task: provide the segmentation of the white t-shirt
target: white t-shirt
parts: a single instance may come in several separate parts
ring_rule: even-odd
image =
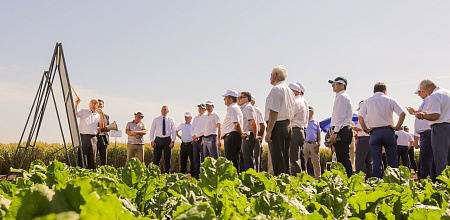
[[[93,113],[90,109],[81,109],[81,110],[77,112],[77,117],[80,118],[79,128],[80,134],[85,134],[96,135],[97,133],[98,124],[100,120],[100,115],[96,112]]]
[[[413,139],[412,137],[408,132],[407,134],[404,130],[400,130],[400,131],[395,132],[398,137],[397,140],[397,145],[400,146],[409,146],[409,143],[414,140]]]
[[[376,92],[373,96],[367,99],[363,102],[359,111],[357,115],[366,116],[365,121],[368,128],[373,128],[390,126],[394,126],[393,113],[394,111],[398,116],[405,111],[401,107],[396,100],[383,94],[382,92]]]
[[[430,96],[429,99],[427,107],[427,114],[436,114],[434,113],[440,114],[440,116],[438,120],[434,121],[429,121],[430,126],[434,124],[441,123],[450,123],[450,91],[447,90],[439,87],[437,87]]]
[[[214,111],[212,111],[208,116],[208,111],[203,117],[205,118],[203,119],[204,125],[203,132],[204,136],[217,135],[218,135],[217,123],[218,124],[222,123],[221,122],[221,119],[219,115]]]
[[[305,99],[300,95],[299,95],[295,97],[294,117],[291,121],[291,127],[294,127],[305,128],[308,126],[309,118],[309,111],[308,106]]]
[[[228,133],[235,131],[236,131],[234,124],[236,122],[240,123],[241,128],[243,124],[243,114],[240,108],[237,104],[238,103],[231,103],[227,108],[227,113],[223,121],[222,126],[222,133],[221,135],[223,136]]]
[[[277,121],[290,120],[295,116],[293,111],[295,104],[295,96],[291,89],[286,85],[284,81],[280,81],[272,88],[266,100],[266,106],[265,104],[266,112],[266,118],[268,121],[269,117],[270,110],[274,111],[278,113]]]
[[[180,131],[181,129],[182,135],[181,133],[181,138],[182,142],[191,142],[193,141],[191,133],[191,130],[192,124],[187,124],[184,122],[185,123],[181,123],[177,128],[176,131]]]

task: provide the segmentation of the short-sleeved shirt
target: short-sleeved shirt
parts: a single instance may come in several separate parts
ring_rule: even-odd
[[[429,125],[427,120],[423,120],[416,118],[415,117],[415,121],[414,125],[415,131],[414,133],[418,135],[423,132],[431,129],[430,125]],[[418,111],[427,111],[427,106],[429,98],[429,96],[428,96],[424,98],[422,104],[419,106]]]
[[[236,131],[234,124],[236,122],[240,123],[241,127],[242,126],[243,120],[243,114],[240,108],[237,104],[238,103],[231,103],[227,108],[227,113],[223,121],[222,126],[222,133],[221,135],[223,136],[228,133],[235,131]]]
[[[259,124],[264,123],[265,125],[265,122],[261,111],[257,106],[253,106],[255,110],[256,114],[256,122],[258,125],[259,128]]]
[[[314,142],[318,141],[317,136],[317,134],[320,134],[320,129],[319,122],[318,122],[315,120],[310,120],[309,122],[308,120],[308,125],[306,128],[305,132],[306,136],[305,138],[305,142]]]
[[[83,134],[96,135],[97,133],[98,124],[100,120],[100,116],[97,112],[93,112],[89,109],[83,109],[77,112],[77,116],[78,118],[79,116],[80,120],[79,126],[80,134]]]
[[[184,122],[185,123],[181,123],[176,129],[176,131],[180,131],[181,129],[182,135],[181,133],[181,138],[182,142],[191,142],[193,141],[191,133],[191,130],[192,124],[187,124]]]
[[[191,129],[191,133],[193,137],[195,135],[197,137],[203,136],[204,120],[203,122],[204,118],[203,116],[206,114],[201,115],[199,114],[196,116],[195,116],[191,124],[192,124]]]
[[[396,100],[383,94],[382,92],[376,92],[373,96],[367,99],[363,102],[359,111],[358,115],[365,117],[365,121],[368,128],[373,128],[390,126],[394,126],[393,113],[394,111],[398,116],[405,111],[401,107]]]
[[[266,116],[265,115],[266,120],[269,120],[270,109],[271,110],[278,113],[277,121],[290,120],[295,116],[293,111],[295,104],[295,96],[291,89],[288,87],[284,81],[280,81],[272,88],[266,100],[265,110]]]
[[[250,120],[255,120],[255,124],[256,122],[256,112],[254,108],[251,104],[252,103],[248,102],[241,106],[241,108],[243,115],[243,123],[242,128],[244,132],[253,132],[253,129],[252,131]],[[258,130],[258,125],[257,128]]]
[[[134,120],[127,123],[126,128],[127,129],[130,131],[138,131],[147,130],[147,127],[145,123],[141,121],[142,122],[137,123],[136,124]],[[144,144],[144,135],[141,135],[141,139],[140,137],[139,139],[134,136],[132,136],[128,135],[128,143],[131,144]]]
[[[394,133],[398,136],[397,141],[397,145],[400,146],[408,146],[411,141],[413,141],[413,140],[412,136],[408,133],[407,133],[403,130],[401,130]]]
[[[427,114],[440,114],[440,116],[438,120],[434,121],[429,121],[430,126],[434,124],[443,123],[450,123],[450,93],[448,90],[438,87],[432,92],[432,93],[429,98],[428,104],[427,107]]]
[[[294,127],[305,128],[308,126],[309,116],[309,111],[308,106],[305,99],[300,95],[299,95],[295,97],[294,117],[291,121],[291,127]]]
[[[221,119],[219,115],[214,111],[212,111],[208,116],[208,111],[203,117],[205,118],[203,119],[204,125],[203,132],[204,136],[217,135],[218,135],[218,133],[217,124],[221,123]]]

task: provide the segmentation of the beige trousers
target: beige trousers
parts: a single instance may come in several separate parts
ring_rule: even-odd
[[[127,143],[127,163],[131,158],[136,156],[140,161],[142,163],[144,163],[144,144],[133,144]]]
[[[315,153],[315,148],[316,144],[312,143],[313,144],[305,142],[303,146],[303,151],[305,159],[306,160],[310,157],[311,157],[311,161],[313,165],[315,178],[317,181],[321,175],[320,157],[319,153]]]

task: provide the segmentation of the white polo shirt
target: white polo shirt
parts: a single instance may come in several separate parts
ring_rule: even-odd
[[[191,134],[197,136],[195,137],[199,137],[203,135],[204,121],[203,123],[204,117],[202,117],[206,114],[200,115],[202,114],[199,114],[193,118],[191,129]]]
[[[231,103],[227,108],[227,113],[223,121],[222,128],[222,137],[226,134],[231,132],[236,131],[234,124],[236,122],[240,123],[241,128],[243,125],[243,114],[240,107],[236,104],[238,103]]]
[[[331,127],[335,126],[333,132],[339,132],[342,127],[350,125],[350,124],[352,120],[353,113],[352,112],[352,104],[351,100],[349,96],[346,92],[347,91],[343,90],[336,94],[333,108],[331,121],[330,126]]]
[[[373,128],[389,126],[394,126],[393,113],[394,111],[398,116],[405,111],[401,107],[396,100],[383,94],[382,92],[376,92],[373,96],[365,100],[362,104],[358,114],[364,117],[366,114],[365,121],[368,128]]]
[[[255,110],[256,114],[256,122],[259,129],[259,124],[264,123],[265,125],[265,122],[261,111],[257,106],[253,106]]]
[[[397,145],[400,146],[409,146],[409,143],[414,140],[413,139],[411,135],[412,134],[406,133],[404,130],[400,130],[394,133],[398,136],[397,141]]]
[[[291,121],[291,124],[290,124],[292,128],[297,127],[301,128],[305,128],[308,126],[309,118],[309,111],[308,106],[305,99],[300,95],[299,95],[295,97],[294,117]]]
[[[416,118],[415,117],[415,121],[414,125],[415,131],[414,133],[418,135],[421,133],[431,129],[430,125],[429,125],[427,120],[423,120]],[[427,111],[427,106],[429,98],[429,96],[427,96],[423,101],[421,105],[419,106],[418,111]]]
[[[163,138],[167,137],[171,137],[172,142],[176,140],[175,122],[174,122],[173,118],[167,115],[166,117],[165,115],[165,135],[163,135],[163,116],[160,116],[154,119],[151,126],[150,134],[150,138],[151,142],[154,142],[155,138],[158,137]]]
[[[251,104],[252,103],[248,102],[241,106],[241,108],[243,115],[243,123],[242,128],[244,132],[253,132],[250,121],[251,120],[253,119],[255,122],[258,131],[259,124],[258,126],[257,121],[257,119],[256,112],[254,108]]]
[[[208,112],[205,113],[203,121],[204,122],[203,135],[206,136],[214,135],[218,135],[217,123],[218,124],[222,123],[221,122],[221,119],[219,115],[214,111],[212,111],[209,115]]]
[[[277,121],[290,120],[295,116],[293,111],[295,104],[295,96],[291,89],[288,87],[284,81],[280,81],[272,88],[266,100],[266,106],[265,104],[266,112],[266,118],[268,121],[269,117],[270,110],[274,111],[278,113]]]
[[[77,117],[80,118],[79,129],[80,134],[83,134],[96,135],[97,133],[98,124],[100,120],[100,116],[97,112],[93,112],[89,109],[82,109],[76,113]]]
[[[448,90],[438,87],[437,87],[430,96],[429,99],[427,107],[427,114],[436,114],[434,113],[440,114],[440,116],[438,120],[434,121],[429,121],[430,126],[434,124],[441,123],[450,123],[450,93]]]
[[[181,138],[182,142],[191,142],[193,141],[191,133],[191,130],[192,124],[187,124],[184,122],[185,123],[181,123],[177,128],[176,131],[180,131],[181,129],[182,135],[181,133]]]

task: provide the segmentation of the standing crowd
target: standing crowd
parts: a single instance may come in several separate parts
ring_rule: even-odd
[[[186,173],[189,158],[191,176],[198,178],[201,172],[201,164],[206,157],[219,158],[223,139],[225,156],[240,173],[251,168],[257,171],[262,171],[261,146],[263,138],[268,144],[268,172],[274,175],[285,174],[295,175],[306,170],[306,162],[311,158],[315,179],[319,178],[321,173],[319,149],[321,141],[320,125],[314,118],[314,108],[308,105],[304,97],[305,87],[301,82],[286,84],[287,70],[282,66],[276,66],[271,71],[269,83],[273,86],[266,99],[264,117],[262,112],[255,104],[255,97],[248,91],[239,92],[229,89],[223,96],[228,111],[223,119],[214,111],[215,104],[211,101],[197,105],[199,113],[193,117],[190,112],[185,112],[185,122],[176,126],[167,106],[161,107],[161,115],[155,118],[150,127],[149,136],[154,153],[153,163],[159,166],[161,158],[164,152],[164,173],[170,173],[171,165],[171,150],[177,137],[182,141],[180,150],[181,172]],[[431,79],[422,80],[416,92],[424,101],[417,110],[409,106],[405,111],[394,98],[387,96],[387,86],[383,83],[376,83],[373,90],[374,95],[360,102],[357,109],[358,113],[356,126],[353,117],[353,108],[350,96],[346,93],[348,82],[343,76],[328,81],[336,94],[332,112],[332,117],[325,144],[335,152],[337,162],[342,163],[348,176],[361,171],[366,174],[366,178],[373,177],[382,178],[386,166],[398,168],[400,157],[403,165],[409,167],[408,156],[414,159],[414,148],[420,148],[420,161],[418,169],[414,160],[410,161],[412,168],[419,173],[421,179],[429,177],[434,180],[450,163],[450,92],[437,86]],[[79,165],[85,164],[87,168],[94,169],[96,154],[100,154],[101,164],[105,166],[107,156],[109,116],[102,111],[104,104],[103,100],[91,100],[89,108],[78,111],[77,107],[81,100],[77,97],[75,104],[76,115],[80,119],[79,128],[82,142],[78,157]],[[142,163],[144,160],[144,137],[148,132],[148,127],[142,120],[145,115],[141,112],[136,112],[133,120],[127,123],[125,132],[128,136],[127,153],[127,160],[136,156]],[[414,135],[409,135],[407,126],[402,126],[407,112],[415,116]],[[355,133],[357,138],[356,152],[353,147]],[[399,117],[396,124],[393,118],[394,111]]]

